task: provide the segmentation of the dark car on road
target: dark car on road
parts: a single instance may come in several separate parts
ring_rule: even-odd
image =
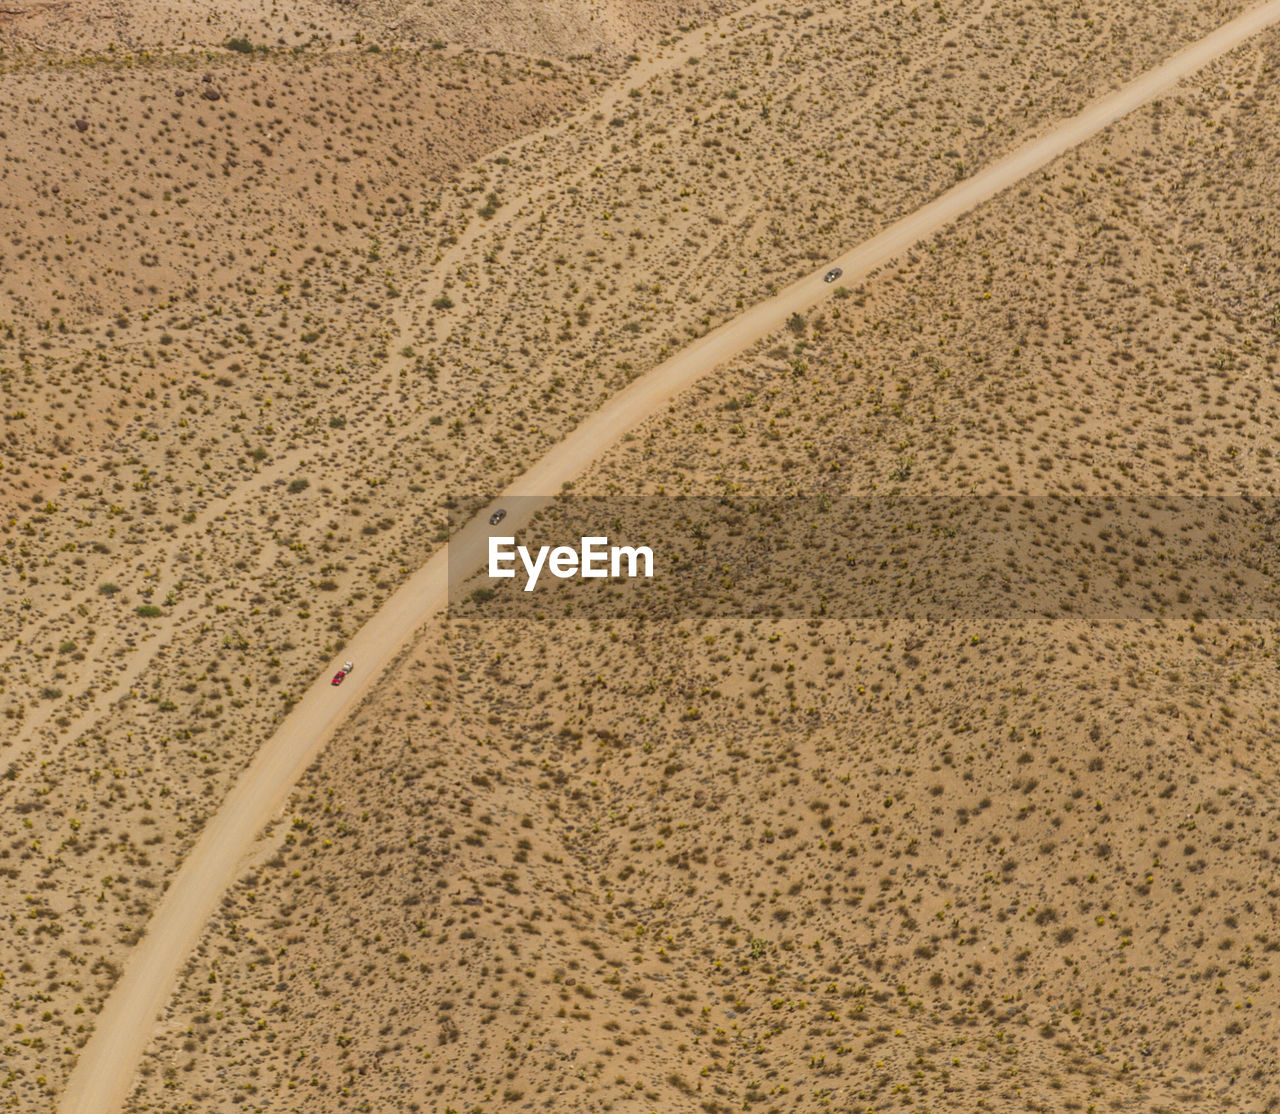
[[[834,267],[824,274],[824,282],[831,283],[841,277],[842,273],[842,269],[838,267]]]
[[[505,509],[498,509],[491,514],[488,521],[491,526],[496,526],[505,518],[507,513]]]

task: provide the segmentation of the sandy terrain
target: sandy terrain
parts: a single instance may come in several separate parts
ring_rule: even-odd
[[[668,1109],[892,1102],[923,1089],[936,1105],[1083,1109],[1101,1100],[1208,1109],[1262,1104],[1269,1030],[1265,879],[1254,830],[1270,805],[1257,779],[1270,636],[1239,625],[1130,633],[1067,623],[925,631],[906,625],[661,630],[648,641],[607,613],[527,639],[503,631],[500,610],[455,619],[443,643],[415,644],[350,723],[351,745],[325,751],[274,831],[229,874],[248,873],[196,952],[132,1102],[139,1107],[417,1108],[519,1105]],[[51,1106],[103,999],[220,800],[318,674],[463,519],[635,379],[713,328],[884,227],[1230,15],[1214,6],[1088,17],[998,4],[920,19],[888,6],[749,15],[604,100],[482,160],[427,198],[376,188],[360,239],[273,240],[269,191],[239,201],[267,255],[190,303],[156,307],[144,288],[124,324],[78,302],[61,325],[15,299],[4,365],[12,506],[6,544],[5,797],[20,824],[3,855],[5,903],[26,911],[0,963],[22,1031],[7,1047],[9,1107]],[[637,429],[580,482],[605,492],[1131,491],[1267,491],[1272,213],[1267,159],[1273,38],[1264,37],[908,253],[904,262],[774,322],[786,327]],[[590,98],[616,71],[565,58],[549,68],[507,58],[466,72],[497,95]],[[832,840],[867,857],[926,861],[888,906],[841,882]],[[1144,815],[1118,794],[1145,761],[1187,774]],[[818,822],[889,799],[904,818],[858,840]],[[945,883],[969,912],[936,941],[916,931]],[[974,971],[923,954],[1004,932]],[[1185,896],[1192,925],[1145,941],[1137,929]],[[1117,932],[1115,956],[1072,917],[1085,902]],[[776,802],[760,841],[725,839],[766,801]],[[429,63],[387,50],[371,59],[418,82]],[[1143,847],[1170,861],[1178,863],[1161,898]],[[1142,968],[1186,971],[1185,993],[1170,994]],[[806,864],[751,850],[803,840]],[[1177,1010],[1192,1021],[1155,1039],[1157,1017]],[[975,732],[970,765],[942,736]],[[1063,980],[1093,978],[1098,1009]],[[1017,913],[982,894],[1012,884]],[[1222,934],[1201,913],[1224,905]],[[371,995],[397,1012],[369,1017]],[[827,789],[801,796],[794,775]]]
[[[99,1020],[102,1040],[90,1042],[72,1079],[63,1110],[112,1110],[124,1091],[147,1025],[168,995],[173,974],[192,949],[220,893],[233,878],[257,831],[274,817],[290,786],[365,692],[375,690],[387,662],[400,655],[422,621],[444,608],[449,570],[465,573],[483,563],[491,506],[555,490],[584,471],[599,454],[636,423],[661,411],[670,399],[730,357],[780,329],[791,315],[807,311],[830,293],[818,272],[692,345],[623,392],[579,427],[450,541],[451,558],[438,554],[359,631],[344,652],[362,662],[362,670],[336,699],[325,678],[319,679],[258,757],[205,830],[152,921],[151,929]],[[998,162],[835,262],[855,283],[910,246],[1015,182],[1280,18],[1280,3],[1251,14],[1090,108],[1064,126]],[[536,509],[536,503],[521,501],[504,529],[521,530]]]
[[[180,5],[143,5],[120,0],[9,0],[0,16],[0,43],[23,53],[96,54],[218,47],[234,39],[255,50],[303,49],[333,45],[436,45],[507,51],[541,57],[588,55],[617,64],[628,51],[653,41],[656,34],[702,23],[733,9],[734,5],[716,0],[574,0],[553,5],[491,0],[353,0],[299,0],[267,9],[251,0],[190,0]]]

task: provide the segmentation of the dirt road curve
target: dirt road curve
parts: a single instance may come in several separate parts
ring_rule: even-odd
[[[397,652],[446,604],[450,561],[441,551],[386,602],[342,651],[359,665],[349,682],[335,690],[326,674],[316,680],[272,738],[266,742],[207,826],[174,879],[97,1021],[95,1032],[83,1049],[60,1106],[61,1114],[115,1114],[128,1094],[138,1062],[183,965],[257,834],[278,812],[299,777]],[[629,429],[661,409],[668,401],[731,357],[780,328],[791,313],[807,311],[832,291],[820,278],[830,264],[708,334],[638,380],[591,415],[452,539],[453,568],[474,571],[485,561],[489,510],[515,496],[532,496],[513,507],[502,532],[515,532],[544,503]],[[921,240],[1280,19],[1280,0],[1272,0],[1227,24],[1162,64],[952,189],[832,262],[844,269],[844,282],[855,282]]]

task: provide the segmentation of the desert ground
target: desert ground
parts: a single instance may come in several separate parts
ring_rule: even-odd
[[[550,24],[538,5],[385,4],[191,7],[161,20],[139,5],[21,4],[0,23],[0,379],[3,390],[1,892],[12,930],[0,944],[0,984],[11,1020],[0,1048],[0,1109],[54,1111],[101,1008],[189,851],[241,773],[330,661],[466,518],[626,387],[709,332],[1246,10],[1245,3],[990,3],[570,5]],[[1276,628],[1266,608],[1118,617],[1098,608],[1000,615],[963,603],[973,570],[944,552],[908,572],[955,605],[942,616],[860,613],[857,592],[803,618],[754,614],[746,591],[676,595],[667,618],[642,620],[605,598],[541,614],[504,595],[462,600],[426,629],[353,711],[244,861],[158,1018],[125,1110],[1054,1110],[1249,1111],[1276,1106],[1275,843]],[[1247,498],[1268,523],[1277,445],[1277,32],[1267,31],[786,325],[644,421],[573,482],[574,495],[670,500],[877,499],[864,526],[890,531],[916,499]],[[1051,562],[1062,578],[1186,577],[1185,547],[1064,546]],[[541,522],[578,530],[571,500]]]

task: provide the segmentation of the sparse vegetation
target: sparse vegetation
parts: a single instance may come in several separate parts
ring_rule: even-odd
[[[672,58],[571,14],[550,31],[513,18],[496,45],[454,3],[427,7],[394,36],[347,4],[253,17],[212,11],[179,51],[124,48],[177,26],[126,5],[106,30],[48,17],[39,53],[6,24],[0,255],[4,629],[0,803],[12,820],[0,874],[14,919],[0,961],[10,1024],[0,1110],[48,1109],[185,851],[263,740],[367,619],[473,508],[654,363],[1225,18],[1220,4],[1080,10],[946,4],[755,11],[677,49],[662,6],[635,8]],[[1155,538],[1139,552],[1114,537],[1046,556],[1077,611],[939,620],[924,611],[969,597],[963,549],[924,563],[904,543],[902,591],[924,602],[867,619],[835,596],[805,619],[717,612],[741,585],[683,601],[682,621],[620,619],[607,600],[528,622],[500,592],[479,588],[410,650],[307,773],[266,846],[221,906],[151,1047],[129,1109],[489,1109],[505,1105],[574,1110],[995,1109],[1263,1109],[1270,1098],[1273,879],[1265,742],[1276,728],[1272,634],[1210,611],[1171,617],[1196,591],[1190,557]],[[1274,315],[1270,135],[1280,108],[1265,43],[1242,50],[863,282],[853,281],[621,441],[573,490],[608,495],[950,498],[1268,493],[1275,460]],[[1149,582],[1168,604],[1147,622],[1081,611],[1104,578],[1122,595]],[[1029,571],[1032,540],[1012,534],[1001,568],[1013,592]],[[653,76],[620,80],[642,58]]]

